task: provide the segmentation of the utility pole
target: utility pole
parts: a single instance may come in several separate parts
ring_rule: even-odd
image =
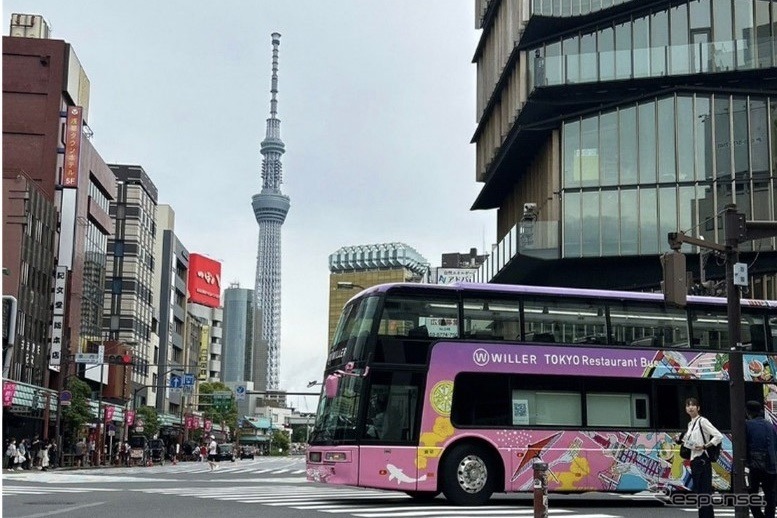
[[[734,494],[746,494],[744,471],[746,451],[745,400],[743,353],[744,348],[741,338],[741,305],[739,283],[735,281],[734,269],[739,260],[739,244],[743,242],[777,236],[777,221],[747,221],[744,214],[737,212],[736,204],[730,204],[725,207],[724,216],[724,246],[688,236],[681,232],[668,233],[668,241],[673,251],[664,255],[661,260],[664,265],[664,292],[667,302],[684,306],[687,291],[686,276],[679,274],[679,268],[685,264],[684,258],[679,251],[682,244],[687,243],[706,249],[716,250],[725,254],[725,265],[729,346],[729,386],[732,441],[732,490]],[[748,507],[737,505],[735,511],[735,518],[748,518]],[[745,275],[744,284],[748,283]]]

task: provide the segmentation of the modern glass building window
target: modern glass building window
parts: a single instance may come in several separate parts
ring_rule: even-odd
[[[564,247],[563,257],[594,257],[602,255],[631,255],[635,253],[630,232],[619,234],[613,220],[638,221],[638,226],[630,229],[638,235],[638,254],[655,254],[666,250],[666,236],[668,232],[688,229],[704,221],[706,231],[700,233],[707,239],[722,242],[722,223],[715,214],[728,203],[735,203],[748,219],[770,219],[773,215],[767,193],[775,189],[769,169],[768,127],[777,127],[773,106],[777,98],[694,95],[679,94],[567,121],[562,125],[562,144],[565,172],[561,191],[565,202],[563,213]],[[709,161],[715,164],[715,173],[710,178],[707,174]],[[694,112],[706,122],[694,124]],[[618,161],[619,149],[623,149],[624,161]],[[710,105],[715,107],[713,118],[708,114]],[[635,147],[640,161],[634,163]]]

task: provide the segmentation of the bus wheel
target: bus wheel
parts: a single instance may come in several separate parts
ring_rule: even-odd
[[[433,500],[439,495],[440,491],[406,491],[405,493],[414,500],[418,502],[428,502]]]
[[[480,505],[487,502],[494,490],[494,479],[495,469],[490,461],[490,454],[483,446],[462,444],[457,446],[446,456],[442,470],[443,480],[442,486],[445,497],[455,505]]]

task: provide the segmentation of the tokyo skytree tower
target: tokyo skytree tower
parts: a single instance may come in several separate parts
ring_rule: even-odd
[[[277,117],[278,67],[278,50],[280,42],[280,33],[271,34],[273,44],[270,116],[267,120],[266,137],[261,143],[262,165],[262,191],[252,197],[252,205],[259,230],[255,285],[255,296],[256,308],[261,311],[261,342],[267,344],[267,357],[266,390],[279,390],[281,302],[281,227],[290,208],[290,198],[281,193],[282,173],[281,157],[285,151],[285,146],[280,137],[280,121]]]

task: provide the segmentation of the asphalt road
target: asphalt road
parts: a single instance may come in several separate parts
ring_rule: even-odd
[[[531,495],[495,495],[487,506],[473,508],[449,506],[443,496],[430,503],[416,503],[402,493],[318,485],[305,482],[303,457],[264,458],[221,463],[218,469],[210,472],[207,463],[182,463],[150,467],[14,472],[4,471],[2,478],[2,518],[126,518],[134,517],[173,518],[223,517],[248,518],[317,518],[340,517],[388,518],[422,517],[427,518],[460,517],[533,517]],[[695,509],[672,508],[649,496],[588,494],[584,495],[551,495],[549,516],[555,518],[615,518],[696,517]],[[733,508],[716,509],[716,517],[733,516]]]

